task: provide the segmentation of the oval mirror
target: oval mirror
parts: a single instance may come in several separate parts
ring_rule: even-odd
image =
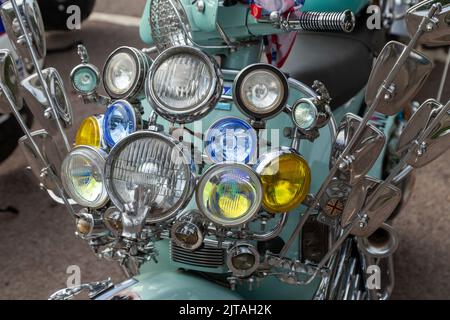
[[[419,141],[419,145],[423,145],[425,147],[420,152],[416,154],[408,160],[408,164],[415,168],[419,168],[424,166],[435,160],[445,152],[450,149],[450,100],[446,106],[441,106],[438,113],[432,120],[425,132],[426,136]]]
[[[412,100],[416,95],[433,69],[433,63],[424,55],[416,51],[412,51],[409,57],[401,67],[393,82],[394,93],[387,99],[381,100],[377,108],[377,111],[390,116],[396,114],[404,109]],[[374,100],[380,87],[387,77],[396,63],[406,46],[400,42],[391,41],[384,47],[377,60],[370,75],[365,98],[366,104],[370,106]]]
[[[16,0],[17,5],[21,14],[23,22],[31,37],[32,45],[39,61],[45,58],[46,52],[46,45],[45,30],[40,9],[36,0]],[[5,1],[1,7],[1,15],[8,37],[17,53],[23,60],[27,69],[29,72],[33,70],[32,56],[27,46],[24,35],[19,25],[18,18],[10,1]]]
[[[415,34],[424,16],[427,16],[428,12],[432,5],[441,3],[442,9],[435,17],[436,24],[432,30],[424,33],[419,40],[420,43],[430,46],[443,46],[450,45],[450,0],[427,0],[419,3],[409,9],[405,19],[408,31],[411,36]]]
[[[19,76],[17,68],[13,57],[10,51],[6,49],[2,49],[4,50],[0,50],[0,81],[4,89],[9,91],[6,94],[9,94],[17,108],[20,110],[22,107],[22,100],[20,93]],[[5,113],[11,113],[9,102],[5,100],[5,93],[2,94],[0,94],[1,98],[0,103],[0,112]]]
[[[381,153],[385,143],[385,136],[380,130],[373,125],[369,123],[366,128],[360,136],[349,154],[352,158],[352,160],[345,168],[339,169],[338,178],[349,183],[351,185],[356,185],[364,177],[374,164]],[[363,120],[359,117],[350,113],[345,115],[339,126],[337,135],[331,151],[330,167],[333,167],[348,144],[353,137],[355,133]]]

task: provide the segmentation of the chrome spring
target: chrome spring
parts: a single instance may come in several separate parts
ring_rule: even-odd
[[[350,32],[354,30],[355,24],[355,15],[349,10],[342,12],[300,12],[295,20],[290,20],[289,23],[294,22],[296,28],[308,31],[339,31]]]

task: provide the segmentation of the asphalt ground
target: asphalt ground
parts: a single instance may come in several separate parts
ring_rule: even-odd
[[[66,286],[68,266],[75,265],[80,266],[82,282],[99,281],[111,276],[115,282],[125,278],[117,264],[97,258],[85,242],[74,236],[74,223],[64,207],[54,204],[48,197],[25,172],[26,161],[20,150],[16,150],[8,160],[0,165],[0,207],[14,206],[20,214],[0,213],[0,299],[47,299],[51,293]],[[395,257],[396,271],[396,286],[393,299],[450,299],[450,167],[448,163],[449,152],[425,168],[416,171],[416,181],[412,197],[395,222],[395,226],[401,238],[400,246]],[[127,45],[140,48],[145,46],[140,40],[137,27],[123,26],[93,19],[84,23],[81,30],[62,35],[51,35],[48,46],[53,49],[81,41],[87,46],[92,64],[102,67],[107,56],[117,47]],[[53,51],[47,56],[46,65],[56,67],[63,77],[70,96],[75,114],[74,128],[88,115],[102,112],[103,108],[92,105],[84,105],[69,88],[69,72],[79,61],[75,49],[68,51]],[[144,0],[123,1],[97,0],[95,12],[139,17],[145,4]],[[435,97],[443,64],[438,61],[435,70],[417,100],[422,101],[429,97]],[[443,100],[447,101],[450,96],[450,85],[447,84]],[[71,140],[76,129],[72,129],[69,133]]]

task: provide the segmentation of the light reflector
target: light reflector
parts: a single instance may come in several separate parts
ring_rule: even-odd
[[[124,100],[118,100],[109,106],[106,111],[104,116],[103,123],[104,137],[106,142],[109,147],[112,147],[121,140],[130,134],[136,131],[138,127],[138,123],[140,118],[136,112],[131,104]]]

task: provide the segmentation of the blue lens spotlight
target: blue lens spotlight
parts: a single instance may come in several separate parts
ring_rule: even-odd
[[[129,135],[137,130],[138,125],[138,118],[136,112],[131,104],[124,100],[119,100],[112,103],[107,109],[104,116],[103,128],[104,132],[104,138],[108,146],[112,147],[122,139]]]
[[[206,133],[206,152],[209,158],[216,163],[225,162],[249,163],[255,153],[257,146],[257,136],[255,131],[250,124],[243,120],[235,117],[225,117],[213,123]]]

